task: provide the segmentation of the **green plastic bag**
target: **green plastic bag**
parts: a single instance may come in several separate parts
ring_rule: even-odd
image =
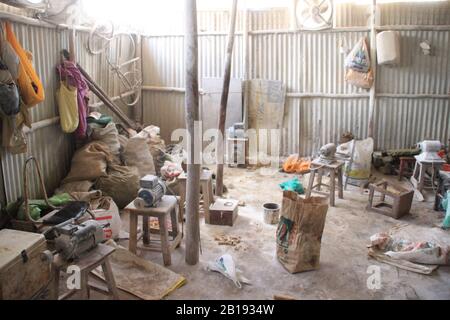
[[[450,190],[449,192],[448,190],[447,195],[442,204],[444,209],[446,210],[446,215],[444,219],[443,226],[443,227],[447,229],[450,228]]]
[[[43,212],[51,208],[46,204],[45,200],[30,200],[29,203],[30,212],[30,216],[35,220],[40,219]],[[50,198],[49,197],[49,202],[52,206],[57,207],[61,207],[66,205],[73,200],[69,194],[59,194],[61,195],[56,195]],[[25,212],[24,205],[22,205],[19,210],[17,216],[17,220],[24,221],[26,217]]]
[[[299,182],[298,178],[294,178],[294,179],[288,181],[281,184],[280,185],[281,189],[284,191],[292,191],[302,195],[305,193],[304,188],[300,181]]]

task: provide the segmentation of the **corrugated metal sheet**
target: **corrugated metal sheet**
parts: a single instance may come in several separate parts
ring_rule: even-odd
[[[400,99],[382,98],[378,100],[377,114],[377,139],[380,149],[407,148],[423,140],[439,140],[444,143],[447,143],[450,136],[450,103],[449,99],[437,99],[433,100],[423,99]]]
[[[287,86],[287,92],[320,93],[360,93],[364,91],[351,86],[345,83],[344,79],[345,73],[344,62],[345,56],[338,51],[341,43],[346,44],[350,47],[362,37],[369,34],[362,32],[348,32],[342,33],[318,32],[316,33],[293,33],[271,34],[258,34],[251,37],[252,66],[250,74],[252,78],[258,78],[283,81]]]
[[[348,85],[344,81],[344,56],[338,51],[341,44],[350,49],[361,36],[369,36],[368,32],[322,32],[250,34],[250,77],[284,81],[289,92],[325,94],[362,94],[368,92]],[[303,155],[310,155],[313,150],[318,120],[322,120],[321,143],[336,142],[344,131],[351,131],[360,138],[367,137],[369,100],[365,98],[332,99],[328,98],[287,98],[283,150],[285,154],[299,152]],[[450,73],[449,32],[402,31],[402,65],[396,68],[378,67],[378,93],[410,94],[414,93],[447,94],[450,89],[448,74]],[[448,125],[439,124],[434,127],[434,133],[443,140],[448,133],[449,101],[442,99],[419,99],[392,98],[379,100],[375,112],[378,120],[377,129],[378,148],[405,147],[422,139],[429,131],[434,119],[419,116],[432,109],[436,114],[436,119],[444,119]],[[161,37],[146,38],[146,46],[149,53],[145,62],[145,83],[154,86],[184,87],[183,37]],[[184,126],[183,94],[145,92],[144,105],[148,110],[145,116],[146,122],[160,125],[166,138],[175,127]],[[435,4],[441,9],[407,10],[405,4],[382,4],[381,24],[449,24],[443,14],[435,10],[446,12],[448,3]],[[223,72],[223,60],[226,36],[200,37],[200,75],[221,76]],[[367,26],[367,5],[346,4],[338,7],[336,25],[342,27]],[[280,13],[268,12],[264,14],[252,12],[252,27],[259,30],[287,29],[289,25],[289,13],[280,19]],[[429,39],[437,52],[434,56],[423,56],[418,47],[419,41]],[[235,58],[234,77],[243,77],[243,50]],[[414,127],[406,127],[405,121],[398,125],[396,121],[413,118]],[[226,24],[215,21],[214,25],[224,29]],[[391,121],[392,125],[385,128],[385,121]],[[242,40],[240,36],[238,47],[243,45]],[[173,121],[165,121],[166,116]],[[259,18],[254,15],[262,14]]]
[[[383,25],[446,25],[450,24],[450,1],[438,1],[434,2],[419,3],[417,2],[405,3],[389,3],[379,4],[380,14],[380,24]]]
[[[450,32],[446,31],[432,32],[434,31],[400,31],[401,41],[401,64],[397,67],[378,66],[378,79],[377,86],[378,92],[387,93],[420,94],[420,93],[435,94],[445,94],[449,92],[450,86]],[[424,56],[419,45],[423,40],[429,40],[435,53],[431,56]]]
[[[73,151],[73,144],[70,136],[63,133],[58,125],[51,125],[28,134],[28,153],[24,155],[13,156],[2,149],[2,166],[6,198],[7,201],[14,201],[22,195],[23,167],[25,159],[29,156],[34,156],[39,160],[49,193],[53,192],[67,173],[70,166],[70,161]],[[18,39],[26,50],[32,51],[34,66],[42,81],[46,92],[46,100],[41,104],[31,109],[32,122],[37,122],[58,117],[58,111],[55,102],[55,91],[57,87],[57,79],[55,69],[60,60],[60,50],[68,48],[68,31],[26,25],[14,22],[13,27]],[[77,41],[77,55],[78,61],[103,87],[111,96],[117,95],[119,89],[117,80],[110,76],[104,57],[88,55],[86,48],[87,33],[79,33]],[[30,188],[30,197],[43,197],[37,182],[37,178],[33,176]],[[115,48],[121,46],[126,47],[126,43],[114,44]]]
[[[284,148],[283,151],[285,155],[296,153],[303,155],[311,155],[314,150],[319,146],[329,143],[334,143],[339,142],[341,135],[346,132],[352,132],[356,137],[361,138],[367,137],[368,121],[368,99],[364,98],[358,99],[340,99],[320,98],[308,99],[288,99],[286,107],[288,112],[285,122],[285,127],[288,136],[284,140],[283,144]]]
[[[368,4],[359,4],[350,2],[346,3],[339,3],[339,2],[335,4],[335,23],[334,21],[336,27],[344,27],[369,26],[369,19],[371,14],[370,5]]]
[[[6,152],[2,148],[2,168],[4,177],[6,198],[8,202],[14,201],[23,195],[23,168],[25,161],[28,157],[33,156],[37,159],[40,165],[47,190],[50,194],[60,185],[60,181],[64,178],[70,167],[70,161],[73,150],[73,145],[69,136],[62,134],[60,127],[54,125],[36,131],[28,135],[28,151],[26,155],[12,155]],[[40,198],[43,194],[39,184],[38,177],[36,173],[30,169],[29,171],[30,187],[29,193],[31,198]]]

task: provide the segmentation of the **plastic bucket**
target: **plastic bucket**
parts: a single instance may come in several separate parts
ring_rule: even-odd
[[[268,224],[278,224],[280,220],[280,207],[278,204],[272,203],[267,203],[263,205],[264,211],[264,222]]]

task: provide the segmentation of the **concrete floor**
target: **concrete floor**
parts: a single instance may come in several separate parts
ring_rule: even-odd
[[[433,241],[443,245],[450,245],[450,232],[436,227],[443,219],[443,214],[433,211],[433,194],[428,195],[428,202],[414,202],[410,216],[399,220],[366,211],[368,195],[361,194],[360,188],[350,187],[345,193],[344,200],[337,200],[337,207],[329,209],[322,243],[321,270],[292,275],[277,262],[275,240],[276,226],[266,225],[263,221],[262,204],[268,202],[282,203],[282,193],[278,184],[295,176],[276,172],[273,176],[264,176],[258,170],[236,169],[226,169],[225,182],[229,190],[228,197],[245,202],[245,206],[239,208],[239,218],[233,228],[206,225],[201,220],[201,237],[203,253],[197,266],[187,266],[184,261],[184,243],[172,256],[173,263],[170,269],[185,276],[187,280],[187,284],[170,295],[167,299],[179,300],[186,299],[199,299],[203,300],[218,299],[235,300],[258,299],[272,299],[275,294],[289,295],[299,299],[450,299],[450,267],[441,267],[434,275],[426,276],[406,271],[369,259],[367,255],[367,248],[370,236],[376,233],[392,231],[394,235],[407,239]],[[234,258],[237,265],[251,281],[252,285],[237,289],[233,283],[220,274],[206,271],[206,264],[225,253],[230,253]],[[373,265],[380,266],[382,287],[379,291],[367,289],[368,268]],[[213,237],[224,234],[243,237],[241,249],[217,245]],[[141,252],[140,255],[156,263],[162,264],[162,255],[157,253]],[[128,217],[123,214],[123,228],[128,229]],[[403,185],[411,189],[410,183],[404,180]],[[308,180],[307,176],[302,178],[305,186]],[[127,241],[121,241],[121,245],[128,246]]]

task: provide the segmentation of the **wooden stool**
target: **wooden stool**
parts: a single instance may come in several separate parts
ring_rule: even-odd
[[[137,233],[138,223],[138,217],[143,216],[143,239],[144,247],[140,247],[140,249],[152,251],[162,252],[164,263],[167,267],[171,265],[171,253],[181,244],[182,235],[179,231],[178,227],[178,216],[176,211],[177,205],[177,198],[174,196],[164,196],[157,207],[152,208],[138,209],[135,207],[134,202],[130,203],[124,210],[128,212],[130,216],[130,230],[129,251],[136,254],[137,250],[138,237]],[[150,241],[150,233],[160,233],[161,243],[161,246],[152,247]],[[152,217],[157,218],[159,223],[159,230],[150,230],[149,223],[149,218]],[[171,218],[172,227],[172,231],[169,233],[167,219]],[[169,239],[169,238],[169,234],[174,238],[171,245]]]
[[[400,157],[399,176],[399,180],[400,182],[405,174],[405,172],[407,169],[410,176],[414,173],[412,171],[415,165],[416,161],[417,160],[413,157]]]
[[[318,160],[314,160],[311,165],[311,174],[308,188],[306,193],[306,197],[311,197],[312,192],[313,192],[328,196],[330,197],[330,206],[335,207],[336,177],[338,178],[338,195],[340,199],[343,199],[343,172],[344,162],[340,161],[336,161],[330,164],[324,164]],[[330,173],[330,184],[329,186],[322,183],[323,174]],[[329,193],[321,191],[322,186],[329,187]],[[318,174],[318,184],[314,185],[316,173]]]
[[[74,262],[70,263],[64,261],[60,255],[56,256],[53,263],[53,286],[52,291],[54,300],[65,300],[72,296],[77,292],[81,292],[81,299],[86,300],[90,299],[90,289],[92,289],[110,295],[115,300],[119,300],[119,292],[117,288],[111,266],[109,261],[109,257],[116,249],[107,245],[99,244],[98,246],[85,254]],[[63,270],[68,268],[70,266],[75,266],[79,268],[81,273],[81,286],[80,290],[72,290],[61,296],[59,296],[59,288],[60,272]],[[91,272],[101,265],[107,286],[107,289],[99,287],[93,284],[89,283],[88,279]]]
[[[440,161],[426,162],[428,161],[420,161],[417,155],[416,158],[416,163],[413,174],[411,178],[411,181],[415,189],[422,193],[426,186],[427,179],[426,178],[426,174],[428,169],[432,169],[433,171],[430,183],[432,188],[435,184],[435,179],[437,176],[439,170],[441,169],[442,165],[446,163],[444,160]]]
[[[414,195],[414,191],[410,191],[401,187],[387,182],[383,180],[379,183],[370,185],[369,203],[366,209],[372,211],[389,216],[393,218],[398,219],[405,215],[409,214],[411,208]],[[374,198],[375,192],[381,193],[381,200],[379,204],[374,205]],[[385,202],[387,196],[393,198],[393,203],[392,205]],[[388,190],[388,186],[390,190]]]
[[[203,195],[203,206],[206,220],[209,221],[210,211],[210,207],[215,201],[213,188],[212,173],[207,170],[202,170],[200,179],[200,183],[201,191]],[[186,198],[186,186],[187,176],[184,172],[178,179],[180,183],[180,214],[179,218],[180,220],[184,219],[185,204]]]

